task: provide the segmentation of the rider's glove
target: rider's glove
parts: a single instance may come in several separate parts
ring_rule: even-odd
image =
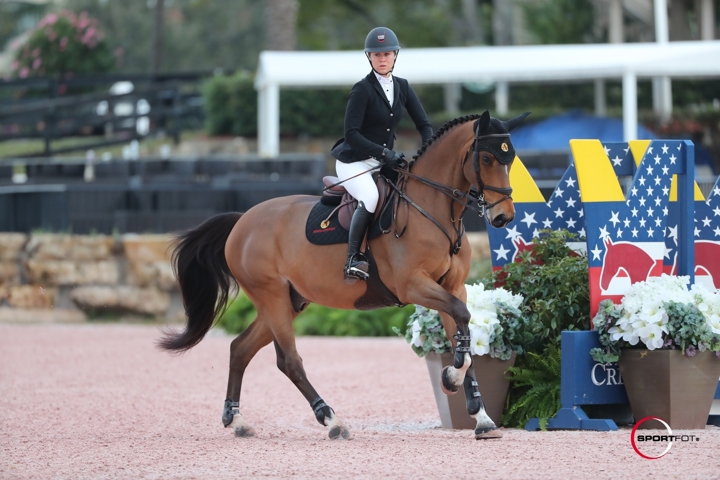
[[[383,163],[388,166],[394,168],[400,166],[404,160],[404,155],[401,155],[394,151],[384,147],[383,154]]]

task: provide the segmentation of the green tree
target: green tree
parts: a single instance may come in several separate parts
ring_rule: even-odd
[[[575,44],[588,42],[593,40],[593,28],[596,12],[590,0],[534,0],[520,3],[525,14],[527,27],[540,44]]]
[[[258,56],[263,46],[263,15],[264,2],[249,0],[175,0],[165,2],[164,11],[163,53],[161,71],[170,72],[212,70],[218,68],[226,70],[244,69],[255,70]],[[124,72],[149,72],[155,7],[154,1],[141,0],[106,1],[88,0],[66,0],[68,8],[77,12],[85,10],[98,19],[100,27],[105,31],[109,43],[123,52],[118,70]]]

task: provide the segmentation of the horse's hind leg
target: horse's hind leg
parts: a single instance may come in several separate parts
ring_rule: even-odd
[[[246,367],[258,351],[272,341],[272,335],[266,322],[258,315],[248,328],[231,343],[230,362],[227,396],[225,402],[222,419],[225,428],[232,427],[236,436],[241,437],[255,436],[255,429],[245,422],[239,412],[239,401],[243,377]]]
[[[286,306],[276,298],[267,307],[272,310],[272,315],[268,314],[277,356],[277,366],[294,384],[309,403],[318,422],[322,425],[329,427],[328,437],[332,439],[342,438],[351,440],[352,436],[350,431],[336,415],[333,409],[325,403],[308,380],[304,369],[302,359],[296,349],[295,336],[291,321],[296,315],[288,301]]]

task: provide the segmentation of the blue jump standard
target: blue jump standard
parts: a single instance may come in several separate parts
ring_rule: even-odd
[[[600,347],[597,331],[563,331],[561,338],[561,408],[554,417],[548,419],[547,430],[559,429],[613,431],[619,429],[612,419],[590,419],[582,407],[586,405],[627,404],[628,400],[617,364],[603,364],[594,362],[589,353],[592,348]],[[533,418],[525,426],[526,431],[540,430],[539,419]]]
[[[707,424],[709,425],[720,426],[720,415],[710,415]],[[714,398],[716,400],[720,400],[720,383],[719,383],[715,393]]]
[[[561,408],[554,417],[550,418],[546,428],[550,430],[556,429],[614,431],[619,428],[612,419],[591,419],[581,407],[589,405],[628,404],[627,394],[617,364],[603,364],[593,361],[589,353],[592,348],[600,347],[597,331],[563,331],[561,338]],[[527,431],[540,430],[539,419],[533,418],[524,426]],[[710,415],[707,423],[711,425],[720,425],[720,415]],[[713,398],[720,399],[720,382]]]

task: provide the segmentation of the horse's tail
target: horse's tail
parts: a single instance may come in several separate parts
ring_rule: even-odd
[[[225,244],[232,229],[242,215],[241,213],[224,213],[210,218],[198,227],[182,233],[178,236],[172,256],[173,269],[181,290],[187,321],[186,329],[180,332],[166,330],[161,338],[157,343],[160,348],[177,352],[186,351],[198,344],[213,325],[214,321],[225,309],[231,288],[237,284],[230,270],[225,257]]]

